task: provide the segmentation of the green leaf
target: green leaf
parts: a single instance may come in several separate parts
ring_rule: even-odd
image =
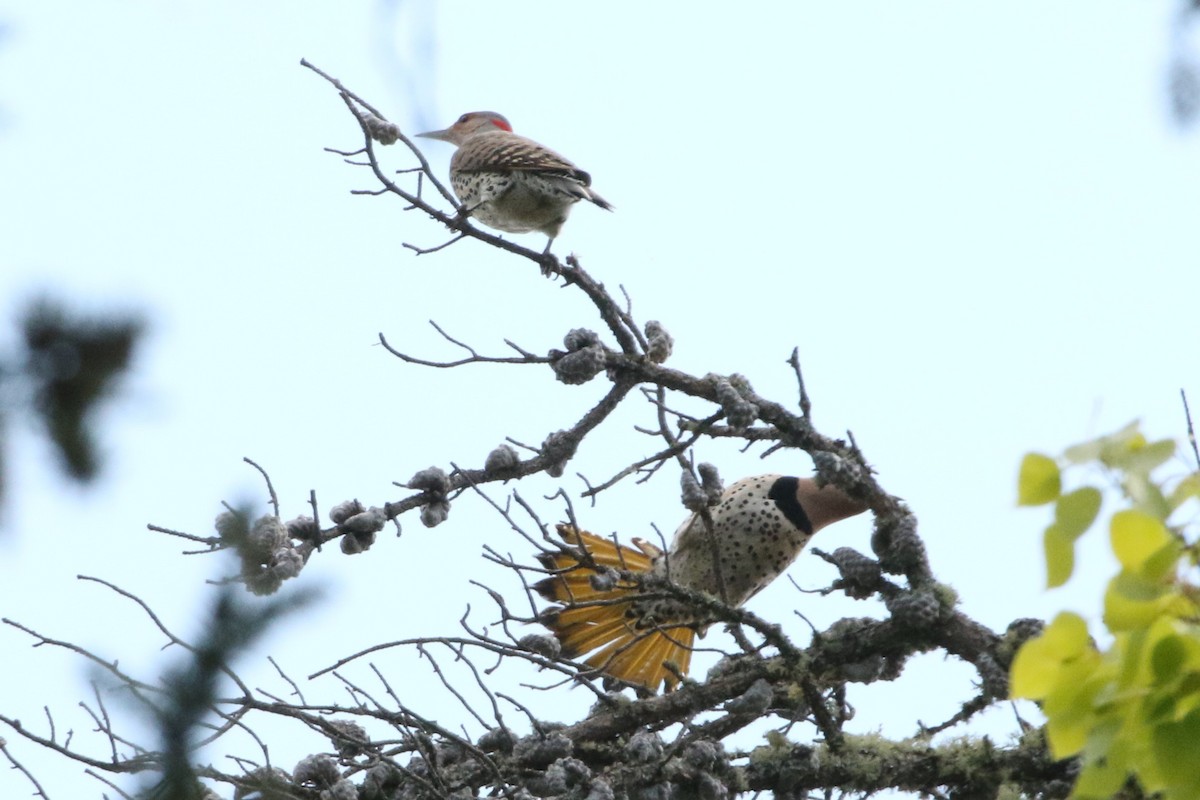
[[[1128,449],[1118,464],[1128,471],[1134,472],[1149,473],[1167,461],[1175,454],[1176,444],[1174,440],[1167,439],[1151,443],[1138,443]]]
[[[1154,646],[1151,655],[1151,665],[1155,681],[1159,683],[1166,683],[1175,679],[1180,673],[1187,657],[1186,648],[1178,636],[1168,636],[1158,641]]]
[[[1139,429],[1140,424],[1139,420],[1134,420],[1118,431],[1068,447],[1064,453],[1065,458],[1072,463],[1087,463],[1102,459],[1103,454],[1136,436],[1140,436]]]
[[[1053,459],[1039,453],[1029,453],[1024,456],[1020,468],[1018,486],[1018,505],[1041,505],[1055,500],[1061,492],[1061,477],[1058,466]]]
[[[1165,611],[1166,605],[1162,602],[1167,591],[1159,582],[1150,580],[1135,572],[1124,570],[1109,582],[1104,599],[1104,622],[1110,631],[1132,631],[1148,627]]]
[[[1177,572],[1182,552],[1182,544],[1173,537],[1168,544],[1149,557],[1144,564],[1142,574],[1148,578],[1163,581],[1173,577]],[[1194,608],[1187,612],[1183,612],[1180,616],[1194,614]]]
[[[1054,665],[1048,658],[1048,648],[1043,638],[1039,637],[1025,643],[1019,651],[1013,662],[1010,677],[1010,699],[1028,699],[1039,700],[1045,697],[1052,687],[1057,676]]]
[[[1077,659],[1091,648],[1086,624],[1082,618],[1070,612],[1063,612],[1038,636],[1026,642],[1017,653],[1011,671],[1010,691],[1013,698],[1042,699],[1054,688],[1063,664]]]
[[[1092,487],[1083,487],[1059,497],[1055,508],[1055,526],[1060,528],[1073,539],[1085,532],[1093,523],[1100,509],[1102,497],[1100,491]]]
[[[1046,734],[1052,757],[1056,760],[1070,757],[1078,753],[1086,743],[1090,720],[1074,718],[1067,719],[1059,718],[1049,719],[1046,725]]]
[[[1140,421],[1135,420],[1123,428],[1100,439],[1100,451],[1099,460],[1106,465],[1111,467],[1116,466],[1125,459],[1130,452],[1144,446],[1146,442],[1144,435],[1140,431]]]
[[[1171,513],[1172,509],[1160,486],[1148,473],[1136,471],[1130,471],[1125,474],[1122,485],[1135,508],[1160,519],[1164,519]]]
[[[1071,797],[1080,800],[1084,798],[1109,798],[1118,792],[1128,779],[1128,774],[1125,765],[1116,763],[1110,758],[1098,758],[1088,761],[1082,768],[1073,788]]]
[[[1084,652],[1092,651],[1091,640],[1085,620],[1080,616],[1071,612],[1060,612],[1042,634],[1053,652],[1061,658],[1070,658],[1075,657]]]
[[[1146,513],[1135,510],[1123,510],[1115,513],[1110,522],[1110,535],[1113,552],[1126,570],[1141,572],[1147,560],[1161,549],[1174,542],[1162,521]]]
[[[1169,789],[1167,796],[1175,800],[1193,800],[1200,796],[1200,711],[1194,711],[1182,720],[1160,724],[1152,729],[1151,736],[1152,747],[1156,762]]]
[[[1104,453],[1115,448],[1122,448],[1123,444],[1135,438],[1140,436],[1140,420],[1133,420],[1122,428],[1112,433],[1095,438],[1070,447],[1065,451],[1065,456],[1074,463],[1085,463],[1101,459]]]
[[[1100,720],[1095,710],[1100,691],[1111,683],[1110,676],[1100,670],[1100,656],[1093,649],[1061,663],[1056,671],[1053,689],[1047,694],[1042,704],[1047,720],[1046,730],[1048,743],[1053,757],[1059,759],[1079,753],[1087,744]]]
[[[1073,572],[1074,560],[1074,542],[1076,537],[1071,535],[1056,523],[1045,529],[1043,541],[1047,572],[1047,588],[1055,588],[1066,583]]]
[[[1172,511],[1180,506],[1188,500],[1195,498],[1200,499],[1200,473],[1192,473],[1179,482],[1170,493],[1169,502]]]
[[[1080,464],[1089,463],[1098,459],[1102,450],[1104,440],[1103,437],[1083,442],[1067,448],[1064,452],[1064,457],[1068,461],[1075,464]]]
[[[1109,693],[1105,700],[1115,706],[1119,705],[1130,691],[1141,693],[1146,685],[1150,683],[1150,672],[1147,654],[1148,647],[1152,644],[1151,633],[1155,629],[1155,624],[1162,620],[1160,616],[1154,618],[1150,625],[1119,633],[1106,656],[1112,661],[1117,661],[1117,671],[1114,683],[1109,688]]]

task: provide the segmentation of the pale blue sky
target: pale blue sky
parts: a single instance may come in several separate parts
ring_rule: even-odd
[[[677,339],[672,366],[694,372],[745,372],[760,393],[790,402],[795,385],[784,359],[798,345],[820,428],[833,436],[851,428],[887,486],[916,509],[937,576],[958,588],[966,611],[992,627],[1068,606],[1093,613],[1106,566],[1100,536],[1084,544],[1085,589],[1042,593],[1041,512],[1013,509],[1015,466],[1026,449],[1056,450],[1139,417],[1157,437],[1181,434],[1180,387],[1200,403],[1196,373],[1200,140],[1171,126],[1163,86],[1173,2],[756,4],[705,14],[694,4],[415,3],[300,3],[0,1],[0,243],[0,320],[41,289],[93,308],[145,308],[152,331],[121,401],[104,416],[108,468],[99,484],[82,492],[57,478],[42,441],[15,425],[4,535],[0,539],[0,613],[60,638],[78,641],[148,677],[171,659],[135,608],[74,575],[100,575],[149,600],[179,632],[192,632],[218,560],[179,556],[180,543],[147,533],[147,522],[207,535],[221,501],[265,496],[244,455],[270,470],[288,518],[303,513],[310,488],[325,508],[352,496],[374,505],[405,495],[391,484],[431,464],[477,465],[506,435],[535,444],[592,405],[602,386],[561,387],[547,370],[482,367],[434,372],[400,364],[375,345],[376,335],[428,357],[455,355],[426,324],[430,318],[487,353],[501,353],[505,337],[534,352],[557,347],[570,327],[602,328],[583,298],[540,277],[534,267],[472,242],[416,259],[400,243],[439,244],[446,232],[391,199],[350,196],[373,182],[321,148],[356,148],[360,133],[329,85],[297,65],[303,56],[340,78],[409,132],[444,126],[465,110],[492,109],[589,170],[616,213],[578,207],[557,244],[610,286],[627,288],[639,319],[659,319]],[[462,498],[443,527],[427,531],[412,517],[365,556],[318,555],[297,583],[325,585],[328,599],[245,661],[251,684],[281,690],[262,658],[269,651],[297,679],[377,640],[452,633],[468,601],[488,620],[487,601],[467,580],[514,586],[478,555],[484,542],[521,555],[529,548],[477,499]],[[0,628],[0,709],[41,727],[45,702],[86,748],[104,753],[81,710],[83,663]],[[858,729],[902,735],[950,716],[971,694],[969,670],[929,656],[896,683],[854,692]],[[681,520],[676,472],[610,492],[584,519],[594,529],[638,536]],[[630,430],[650,413],[633,402],[570,466],[600,479],[656,446]],[[820,627],[841,616],[883,613],[876,605],[803,595],[783,580],[752,601],[753,610],[787,620],[797,606]],[[56,798],[100,795],[101,785],[0,731]],[[422,663],[395,653],[376,662],[405,681],[429,715],[459,720]],[[729,480],[763,471],[807,472],[807,459],[785,453],[765,462],[725,445],[700,450]],[[515,688],[549,717],[568,719],[587,709],[583,691],[540,696]],[[868,520],[827,530],[818,545],[868,547]],[[805,555],[789,573],[808,588],[829,582],[833,570]],[[274,745],[281,767],[324,744],[298,737]],[[0,769],[0,797],[29,791],[17,773]],[[1014,726],[1004,710],[980,728],[1002,736]],[[451,148],[433,141],[425,152],[444,171]],[[339,689],[326,677],[304,691],[335,699]],[[552,485],[544,480],[521,491],[532,499]],[[410,166],[394,147],[389,167]]]

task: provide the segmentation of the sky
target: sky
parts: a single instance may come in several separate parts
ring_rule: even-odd
[[[677,343],[669,365],[695,374],[743,372],[762,396],[795,402],[788,355],[797,346],[819,429],[836,437],[850,429],[887,488],[914,508],[937,577],[957,588],[964,612],[993,627],[1070,607],[1095,621],[1109,562],[1101,535],[1083,541],[1078,585],[1046,593],[1039,536],[1047,513],[1014,508],[1016,468],[1024,451],[1052,452],[1139,418],[1152,438],[1183,436],[1180,388],[1200,407],[1196,368],[1200,138],[1172,124],[1164,87],[1175,3],[757,3],[706,14],[684,3],[347,3],[0,0],[0,321],[47,291],[89,311],[137,310],[150,330],[120,397],[101,414],[106,471],[87,489],[65,483],[28,419],[9,424],[9,493],[0,522],[0,614],[153,678],[178,658],[134,604],[78,574],[103,578],[148,601],[173,631],[195,637],[225,560],[180,554],[186,543],[147,531],[147,523],[209,536],[223,500],[267,510],[263,484],[244,456],[268,470],[288,519],[303,513],[312,490],[325,510],[350,497],[375,506],[408,494],[393,484],[430,465],[478,465],[505,436],[536,444],[592,407],[604,386],[562,387],[547,370],[481,366],[435,371],[397,362],[376,339],[433,359],[458,357],[428,321],[487,353],[503,355],[505,338],[538,353],[558,346],[571,327],[603,328],[584,298],[540,276],[534,266],[471,241],[419,258],[401,245],[439,245],[448,233],[391,197],[352,196],[373,180],[322,148],[355,149],[360,132],[328,84],[298,64],[302,56],[338,78],[408,132],[444,127],[464,111],[492,109],[585,168],[616,211],[577,207],[554,250],[576,253],[594,276],[629,293],[637,319],[659,319]],[[323,588],[323,596],[238,664],[253,685],[284,692],[268,653],[312,696],[341,697],[335,678],[302,678],[376,641],[453,634],[467,606],[486,623],[489,599],[471,580],[516,591],[512,578],[479,556],[485,544],[521,556],[530,549],[482,499],[462,497],[443,526],[425,530],[413,516],[362,556],[320,553],[293,584]],[[45,732],[43,705],[93,754],[106,752],[77,701],[92,695],[86,663],[0,627],[0,711]],[[894,684],[852,688],[856,729],[903,736],[948,717],[972,695],[969,669],[927,655]],[[586,525],[629,538],[682,520],[676,471],[640,486],[625,482],[587,508]],[[652,421],[651,407],[634,401],[582,448],[562,484],[577,496],[584,487],[573,471],[601,479],[657,448],[632,428]],[[790,620],[796,607],[820,629],[842,616],[883,615],[880,605],[804,594],[780,580],[750,603],[759,614]],[[13,754],[36,773],[52,798],[101,795],[103,785],[3,730]],[[718,442],[696,452],[726,477],[812,469],[802,453],[760,457]],[[412,653],[387,652],[374,663],[405,681],[430,717],[463,717]],[[589,694],[512,689],[551,719],[582,717]],[[870,520],[858,519],[822,532],[819,547],[869,550]],[[807,589],[829,584],[833,569],[807,554],[788,573]],[[564,515],[551,481],[517,487],[551,521]],[[323,742],[283,736],[271,755],[285,769]],[[1002,739],[1015,729],[1011,710],[998,707],[977,726]],[[0,797],[28,795],[26,780],[0,769]],[[422,142],[437,170],[447,169],[450,145]],[[208,753],[228,771],[240,744]],[[388,168],[412,166],[400,148],[389,149]],[[16,330],[0,322],[0,347],[11,347]],[[366,664],[346,673],[369,683]]]

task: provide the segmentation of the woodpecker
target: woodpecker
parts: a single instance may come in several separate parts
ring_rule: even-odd
[[[505,117],[495,112],[480,111],[463,114],[450,128],[417,134],[423,137],[449,142],[458,147],[450,162],[451,185],[463,206],[463,211],[490,227],[511,233],[542,232],[548,236],[547,253],[566,220],[572,205],[581,200],[587,200],[608,211],[613,207],[590,187],[591,176],[557,153],[531,140],[513,133],[511,125]]]
[[[543,553],[538,559],[551,574],[533,587],[546,599],[555,603],[539,618],[554,633],[568,657],[582,657],[589,666],[608,676],[652,693],[663,683],[670,692],[689,669],[693,640],[717,620],[694,609],[682,599],[649,596],[634,580],[617,577],[617,573],[647,573],[688,589],[702,591],[739,607],[783,573],[817,531],[831,523],[865,512],[866,506],[833,486],[818,487],[812,479],[769,474],[742,479],[729,487],[711,512],[712,536],[699,514],[692,514],[680,525],[667,552],[635,537],[633,549],[568,525],[558,525],[559,536],[587,552]]]

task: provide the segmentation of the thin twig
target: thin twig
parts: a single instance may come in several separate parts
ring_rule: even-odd
[[[1185,389],[1180,389],[1181,398],[1184,408],[1187,427],[1187,433],[1197,467],[1200,470],[1200,449],[1197,445],[1197,439],[1187,399]]]
[[[798,355],[799,348],[795,346],[787,362],[792,366],[798,384],[799,400],[799,407],[804,418],[811,420],[811,402],[806,390]]]
[[[30,783],[34,786],[36,795],[41,797],[45,800],[50,800],[49,796],[33,774],[20,762],[10,752],[4,739],[0,737],[0,754],[2,752],[13,768],[22,773]]]
[[[280,505],[277,494],[273,486],[271,479],[265,469],[256,462],[248,457],[244,457],[243,461],[256,469],[265,481],[269,494],[271,504],[276,518],[280,518]]]

